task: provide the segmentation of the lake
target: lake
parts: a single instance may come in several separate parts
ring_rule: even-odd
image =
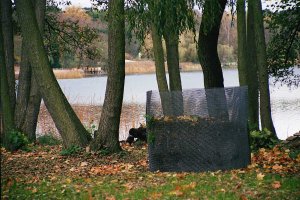
[[[285,139],[289,136],[292,135],[300,130],[300,88],[294,89],[289,89],[288,87],[275,85],[270,84],[270,88],[272,109],[272,115],[275,128],[280,139]],[[78,79],[64,79],[58,81],[61,87],[71,104],[92,104],[90,105],[102,104],[104,100],[107,76],[103,76],[101,77],[94,77]],[[141,75],[126,75],[124,94],[124,103],[136,103],[146,105],[146,91],[153,90],[158,90],[157,86],[155,74],[145,74]],[[201,72],[182,72],[181,75],[183,89],[198,88],[204,88],[203,73]],[[228,69],[223,70],[224,78],[224,83],[226,87],[239,86],[238,77],[238,71],[235,69]]]

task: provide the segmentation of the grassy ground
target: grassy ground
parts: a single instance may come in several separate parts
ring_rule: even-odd
[[[1,199],[244,199],[299,199],[300,195],[300,156],[293,155],[291,159],[289,150],[276,147],[271,150],[262,149],[252,156],[252,163],[248,168],[236,170],[198,173],[183,173],[149,172],[147,168],[147,145],[136,145],[132,146],[122,145],[124,151],[117,154],[109,155],[104,151],[96,153],[91,153],[83,150],[72,156],[61,156],[61,146],[43,146],[37,145],[32,147],[30,152],[19,151],[14,153],[7,152],[2,148],[1,153]]]

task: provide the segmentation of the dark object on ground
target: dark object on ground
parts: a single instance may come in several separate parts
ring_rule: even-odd
[[[247,87],[233,87],[235,88],[205,89],[194,89],[173,93],[167,93],[163,96],[169,107],[176,108],[178,104],[183,105],[183,111],[170,113],[173,115],[167,115],[163,112],[160,97],[165,94],[154,91],[147,92],[147,107],[146,115],[149,116],[147,121],[149,164],[150,171],[172,171],[181,172],[186,171],[191,172],[225,170],[246,167],[250,162],[250,150],[247,129]],[[225,111],[226,115],[221,113]]]
[[[139,128],[131,128],[129,131],[129,135],[126,140],[126,142],[130,144],[131,145],[134,141],[135,137],[136,138],[141,141],[147,142],[147,137],[146,128],[141,125]]]
[[[300,151],[300,131],[294,134],[295,135],[288,137],[284,142],[283,140],[283,144],[286,144],[290,147],[295,149],[299,149]]]

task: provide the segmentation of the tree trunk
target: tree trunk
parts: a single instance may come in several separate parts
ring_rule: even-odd
[[[35,142],[36,138],[36,129],[38,117],[41,101],[41,96],[38,90],[38,87],[33,76],[27,53],[27,49],[23,43],[22,48],[22,59],[20,68],[19,83],[17,101],[15,115],[15,120],[18,128],[22,130],[22,132],[26,133],[28,138],[30,142]],[[31,0],[34,4],[36,17],[41,35],[43,34],[44,30],[45,13],[46,5],[46,0]]]
[[[83,126],[68,102],[59,85],[50,66],[48,58],[46,54],[42,39],[35,16],[33,4],[30,0],[17,0],[16,3],[19,20],[21,27],[23,39],[26,45],[26,47],[30,49],[29,54],[29,58],[34,76],[39,78],[38,84],[39,90],[44,100],[46,106],[58,130],[62,137],[64,145],[67,148],[74,145],[81,146],[87,145],[88,141],[88,133]]]
[[[102,111],[98,129],[96,133],[95,138],[92,143],[92,150],[98,150],[102,148],[107,148],[111,152],[116,152],[121,150],[119,142],[119,128],[123,97],[124,90],[125,70],[125,30],[124,7],[124,0],[110,0],[108,6],[108,75],[105,98]]]
[[[30,142],[35,142],[36,140],[36,132],[38,117],[40,109],[41,100],[41,96],[39,92],[37,83],[36,82],[36,78],[33,76],[32,75],[31,82],[31,88],[29,97],[28,102],[25,118],[22,128],[22,130],[27,136]]]
[[[205,1],[203,14],[199,32],[198,47],[198,55],[200,63],[202,67],[204,78],[204,83],[205,89],[216,88],[224,88],[224,81],[222,72],[221,63],[218,54],[217,48],[218,42],[219,32],[221,21],[226,4],[228,0],[218,0],[219,5],[216,7],[214,1]],[[211,117],[215,117],[219,118],[228,119],[228,114],[226,100],[225,92],[213,92],[208,89],[206,93],[208,112]]]
[[[179,58],[178,46],[179,40],[179,34],[175,27],[176,27],[176,18],[169,13],[170,14],[166,14],[166,16],[170,16],[165,19],[165,24],[164,31],[163,35],[165,40],[167,57],[167,62],[169,77],[169,86],[171,94],[171,95],[168,94],[164,97],[169,99],[169,106],[171,106],[171,110],[166,114],[170,115],[179,116],[183,114],[183,105],[182,86],[180,73]],[[169,9],[165,12],[172,12],[174,11]]]
[[[255,38],[253,14],[254,13],[253,8],[253,0],[249,1],[248,2],[247,24],[247,62],[248,84],[248,93],[249,105],[248,109],[249,115],[248,113],[249,119],[249,126],[250,130],[259,130],[259,109],[258,104],[259,106],[258,97],[258,72],[256,58],[255,42]]]
[[[245,7],[245,0],[237,0],[237,20],[238,40],[238,64],[239,82],[241,86],[243,86],[247,85],[248,81],[247,80],[247,65],[246,67],[247,61],[246,62],[247,56],[247,52],[246,54],[247,47],[246,26]]]
[[[26,113],[28,102],[30,92],[31,78],[31,69],[27,53],[27,48],[26,50],[25,45],[22,41],[22,50],[20,68],[19,76],[18,80],[17,97],[16,101],[15,118],[16,127],[20,130],[21,130],[25,133],[22,129],[22,127],[24,123]]]
[[[156,78],[160,95],[162,107],[164,115],[169,115],[170,111],[171,112],[169,104],[169,100],[168,96],[169,92],[165,69],[164,58],[164,53],[162,43],[162,37],[158,32],[157,28],[153,23],[151,27],[152,29],[151,33],[152,33],[153,48],[155,64],[156,72]]]
[[[4,44],[3,40],[2,27],[4,26],[0,26],[0,80],[0,97],[1,95],[0,104],[1,110],[3,113],[2,119],[3,121],[3,133],[1,133],[2,141],[2,142],[5,147],[9,147],[8,136],[9,132],[15,129],[14,120],[14,115],[11,104],[12,103],[10,99],[9,91],[9,87],[6,68],[5,57]],[[0,3],[0,19],[1,21],[2,10],[2,6]]]
[[[11,0],[1,0],[2,12],[2,28],[3,40],[5,55],[5,59],[7,76],[8,82],[10,99],[11,103],[10,104],[12,108],[13,112],[15,109],[16,96],[15,89],[15,83],[14,62],[14,46],[13,33],[12,12],[12,4]]]
[[[204,76],[204,85],[206,89],[210,88],[219,87],[224,87],[224,82],[221,65],[217,50],[218,39],[219,35],[219,31],[222,17],[225,7],[227,0],[218,0],[219,4],[219,9],[214,12],[211,12],[210,8],[215,6],[213,1],[205,1],[203,14],[199,32],[198,47],[198,55],[200,63],[201,64]],[[213,13],[215,16],[215,20],[211,20],[211,16]],[[207,25],[211,23],[213,24],[211,26]]]
[[[269,88],[268,76],[267,67],[266,46],[265,39],[263,21],[263,17],[261,1],[259,0],[253,0],[254,19],[255,41],[258,68],[259,76],[259,80],[260,102],[260,106],[261,124],[263,129],[266,128],[273,133],[273,136],[277,138],[277,137],[273,123],[271,113],[270,97]]]

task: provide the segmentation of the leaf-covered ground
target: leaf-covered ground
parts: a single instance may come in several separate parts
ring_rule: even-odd
[[[182,173],[148,172],[147,149],[146,145],[130,146],[123,145],[124,152],[106,156],[106,152],[88,153],[84,150],[74,156],[61,156],[62,146],[33,146],[31,152],[20,151],[11,153],[1,149],[1,199],[125,199],[244,199],[300,199],[300,156],[284,148],[276,147],[271,150],[261,149],[256,153],[252,155],[252,163],[248,168],[236,170],[198,173]]]

